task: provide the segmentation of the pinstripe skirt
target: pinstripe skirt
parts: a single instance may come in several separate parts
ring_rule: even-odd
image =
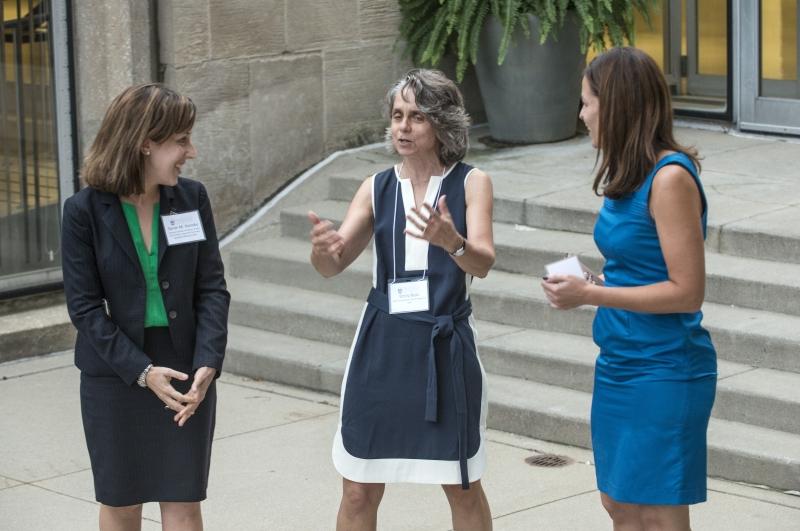
[[[89,376],[82,373],[80,387],[82,420],[94,479],[96,501],[111,506],[126,506],[155,501],[178,502],[196,502],[205,500],[215,419],[216,399],[215,383],[211,383],[205,398],[195,413],[182,428],[173,421],[175,412],[167,409],[151,390],[134,385],[129,386],[116,376]],[[180,360],[172,345],[168,328],[145,328],[145,351],[157,366],[165,366],[191,374],[191,360]],[[185,382],[173,380],[172,384],[180,392],[189,391],[191,379]]]

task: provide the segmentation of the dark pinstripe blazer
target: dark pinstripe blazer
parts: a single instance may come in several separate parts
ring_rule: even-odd
[[[87,187],[65,201],[62,225],[62,262],[64,285],[69,315],[78,332],[75,349],[75,365],[86,374],[94,376],[118,375],[130,386],[151,361],[143,349],[146,287],[143,273],[118,196]],[[230,296],[227,289],[210,202],[204,186],[196,181],[180,178],[176,187],[160,187],[160,215],[199,210],[207,240],[168,247],[163,227],[159,221],[158,262],[158,278],[168,316],[170,336],[177,352],[183,359],[192,360],[193,370],[205,365],[221,371],[227,338],[227,321]]]

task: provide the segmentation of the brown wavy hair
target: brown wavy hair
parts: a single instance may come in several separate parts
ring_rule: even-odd
[[[197,110],[191,99],[157,83],[134,85],[126,89],[113,100],[106,112],[96,136],[86,156],[82,170],[82,177],[88,186],[104,191],[124,196],[144,193],[144,157],[142,147],[147,139],[159,145],[175,134],[189,131],[193,127]]]
[[[679,144],[673,136],[673,115],[670,93],[665,79],[659,67],[651,57],[641,50],[630,47],[615,47],[599,55],[589,64],[584,73],[593,94],[599,98],[598,155],[600,162],[593,185],[594,193],[618,200],[638,189],[657,162],[659,153],[666,150],[686,153],[699,172],[700,168],[697,149]]]

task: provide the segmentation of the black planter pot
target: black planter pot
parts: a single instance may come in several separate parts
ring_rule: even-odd
[[[579,27],[575,15],[570,15],[557,35],[557,40],[550,37],[544,45],[539,43],[540,35],[538,18],[529,15],[531,37],[526,39],[520,27],[516,30],[503,65],[497,66],[497,55],[502,36],[502,24],[494,17],[489,17],[483,30],[475,67],[492,138],[500,141],[516,143],[538,143],[559,141],[575,135],[580,96],[582,74],[585,64],[585,54],[580,51]]]

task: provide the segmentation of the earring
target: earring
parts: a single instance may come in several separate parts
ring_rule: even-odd
[[[151,155],[150,154],[150,151],[148,150],[146,151],[144,151],[144,155],[147,156]]]

